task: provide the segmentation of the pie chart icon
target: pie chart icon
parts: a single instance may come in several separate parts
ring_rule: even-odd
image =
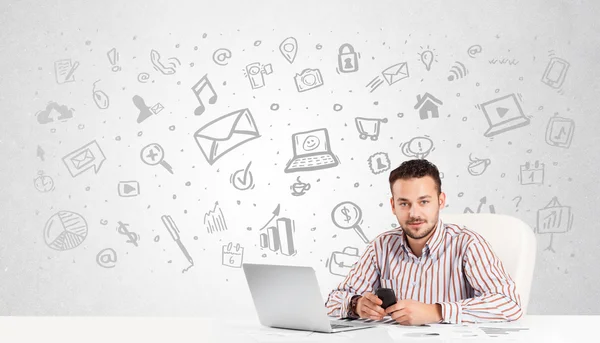
[[[59,211],[48,220],[44,228],[44,239],[47,246],[55,250],[62,251],[73,249],[81,244],[87,236],[88,231],[88,227],[87,223],[83,217],[76,213],[68,211]]]

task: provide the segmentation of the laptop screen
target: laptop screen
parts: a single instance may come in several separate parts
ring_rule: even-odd
[[[296,156],[311,155],[321,153],[329,153],[329,139],[327,131],[324,129],[311,130],[313,131],[303,132],[297,133],[293,135],[294,147],[294,152]]]

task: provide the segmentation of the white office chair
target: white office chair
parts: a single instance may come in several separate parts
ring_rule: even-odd
[[[468,213],[462,214],[445,214],[441,211],[440,216],[444,223],[456,224],[467,228],[480,234],[489,243],[496,254],[501,260],[506,270],[510,275],[514,281],[521,298],[523,314],[526,314],[528,305],[535,264],[537,250],[536,243],[536,237],[529,225],[517,218],[507,215],[484,213],[472,214]]]

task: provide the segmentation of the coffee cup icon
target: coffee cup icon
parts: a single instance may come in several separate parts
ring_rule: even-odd
[[[470,162],[468,166],[468,171],[471,175],[476,176],[478,176],[484,173],[487,168],[491,163],[491,159],[481,159],[477,158],[473,159],[470,154],[469,156]]]
[[[292,195],[297,196],[305,195],[306,191],[310,190],[311,186],[309,183],[304,183],[300,181],[300,177],[298,177],[296,182],[289,187],[292,191]]]

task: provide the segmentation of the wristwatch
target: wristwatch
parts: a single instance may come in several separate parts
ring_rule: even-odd
[[[358,300],[362,297],[359,295],[354,295],[351,299],[349,308],[348,313],[348,317],[353,318],[360,318],[360,317],[356,311]]]

